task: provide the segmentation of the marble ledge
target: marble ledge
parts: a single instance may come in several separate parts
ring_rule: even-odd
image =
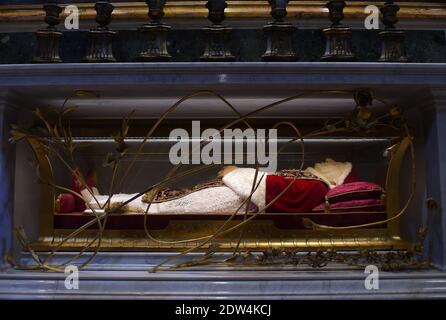
[[[303,85],[325,84],[330,85],[353,85],[357,86],[372,85],[402,86],[407,85],[423,87],[430,86],[442,88],[446,86],[446,64],[438,63],[412,63],[338,62],[306,62],[284,63],[248,62],[222,62],[218,63],[188,62],[173,62],[169,63],[106,63],[102,64],[88,63],[40,64],[18,64],[0,65],[0,89],[53,86],[94,85],[117,85],[174,84],[182,85],[195,84],[275,84],[288,83]]]
[[[0,278],[0,299],[170,299],[405,299],[446,298],[446,274],[437,271],[388,273],[381,273],[378,290],[367,290],[364,285],[365,275],[363,271],[308,271],[304,272],[290,271],[233,271],[178,271],[151,273],[144,271],[81,271],[79,277],[79,290],[67,290],[64,285],[65,274],[40,274],[24,272],[1,273]]]
[[[64,283],[66,274],[47,272],[33,272],[8,269],[0,273],[0,299],[195,299],[369,299],[397,299],[446,298],[446,273],[432,269],[428,270],[396,272],[380,272],[379,290],[366,290],[364,284],[366,275],[363,270],[340,264],[332,264],[323,269],[313,269],[305,266],[273,268],[228,268],[205,266],[177,271],[161,271],[151,274],[148,269],[172,254],[166,253],[102,253],[84,270],[79,273],[79,290],[66,290]],[[73,254],[62,253],[55,257],[55,262],[68,258]],[[22,262],[29,263],[28,256],[24,255]]]

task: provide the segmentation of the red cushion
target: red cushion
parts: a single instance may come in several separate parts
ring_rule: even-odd
[[[339,202],[332,204],[330,204],[329,208],[329,212],[381,212],[385,211],[385,207],[380,199],[362,199],[360,200],[354,200]],[[322,212],[326,211],[326,208],[324,202],[313,209],[314,212]]]
[[[269,207],[266,210],[267,213],[289,213],[310,212],[312,208],[324,201],[324,197],[328,188],[325,183],[318,180],[302,179],[296,179],[293,183],[291,178],[286,178],[281,176],[269,175],[266,178],[266,194],[265,199],[267,204],[269,203],[276,197],[291,183],[292,183],[291,187],[278,199]]]
[[[72,174],[71,179],[71,190],[72,190],[77,193],[80,194],[81,192],[84,188],[81,183],[80,180],[81,172],[79,168],[76,168]],[[76,211],[82,212],[87,208],[83,199],[76,195],[74,196],[75,200],[75,203]]]
[[[331,205],[332,204],[339,202],[347,201],[351,200],[372,199],[380,199],[383,192],[383,188],[376,183],[360,181],[358,182],[345,183],[334,188],[328,191],[326,197]]]
[[[63,193],[58,196],[56,203],[56,208],[55,208],[57,213],[69,213],[76,212],[75,197],[71,194],[67,193]]]

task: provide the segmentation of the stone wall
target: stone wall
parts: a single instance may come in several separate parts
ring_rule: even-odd
[[[408,54],[412,62],[446,63],[446,32],[439,30],[408,30],[406,44]],[[30,32],[21,33],[0,33],[0,64],[21,63],[30,63],[35,52],[36,44],[34,33]],[[168,49],[172,57],[172,61],[198,61],[204,49],[203,35],[201,30],[173,30],[168,36]],[[231,47],[237,61],[260,61],[265,49],[265,41],[262,29],[257,30],[249,29],[238,29],[233,31]],[[320,30],[301,29],[296,32],[294,41],[295,49],[299,56],[299,61],[311,62],[319,61],[324,49],[324,39]],[[377,35],[379,31],[353,30],[353,45],[359,61],[371,62],[378,60],[380,47]],[[61,44],[61,56],[64,62],[81,62],[87,45],[86,31],[71,31],[65,32]],[[129,62],[134,61],[140,46],[139,32],[126,30],[118,32],[114,44],[114,53],[119,62]]]

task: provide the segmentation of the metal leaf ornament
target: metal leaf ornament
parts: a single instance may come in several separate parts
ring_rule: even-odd
[[[402,117],[402,113],[401,109],[397,106],[396,107],[395,105],[391,107],[389,111],[389,124],[397,128],[401,128],[403,125]]]
[[[124,157],[128,150],[128,146],[125,140],[128,134],[130,117],[134,114],[135,110],[133,110],[127,118],[123,119],[120,131],[112,135],[112,139],[116,142],[117,146],[114,152],[108,153],[104,159],[103,164],[104,167],[112,167],[115,165]]]
[[[372,114],[371,110],[368,107],[372,105],[373,97],[370,91],[365,89],[359,89],[354,92],[354,99],[357,105],[353,112],[353,114],[348,124],[352,130],[357,131],[365,130],[369,129],[373,126],[373,122],[370,121]]]

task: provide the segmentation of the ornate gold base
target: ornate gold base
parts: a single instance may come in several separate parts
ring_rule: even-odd
[[[278,239],[271,239],[267,241],[257,241],[253,239],[244,239],[240,245],[241,249],[261,251],[274,248],[289,249],[294,249],[302,251],[314,251],[320,249],[345,250],[355,250],[368,249],[385,250],[389,249],[396,250],[404,250],[410,247],[409,243],[397,238],[383,237],[375,237],[371,238],[361,237],[327,238],[317,238],[296,239],[290,239],[286,240]],[[100,251],[175,251],[182,250],[197,246],[200,242],[193,242],[181,245],[171,245],[159,244],[144,238],[125,238],[111,237],[113,238],[103,238]],[[63,238],[42,238],[31,244],[31,248],[36,251],[48,251],[54,248]],[[60,251],[79,251],[85,248],[92,239],[83,237],[62,244]],[[212,244],[218,244],[219,251],[232,251],[236,246],[237,241],[217,241]],[[202,251],[206,251],[210,245],[208,244],[201,248]],[[93,251],[97,242],[86,251]]]
[[[245,231],[239,248],[248,250],[287,249],[293,249],[305,251],[312,251],[320,249],[349,250],[375,249],[379,250],[394,249],[408,249],[412,245],[396,236],[389,236],[387,229],[335,230],[331,231],[307,230],[284,230],[275,228],[269,221],[253,221]],[[205,240],[199,238],[213,234],[222,223],[206,221],[206,225],[199,221],[185,223],[177,222],[171,223],[166,229],[151,231],[151,235],[155,240],[149,239],[143,230],[105,230],[101,242],[101,251],[179,251],[195,247]],[[95,238],[97,230],[86,230],[81,235],[62,244],[59,251],[78,251],[83,249]],[[31,248],[37,251],[47,251],[56,247],[72,230],[55,230],[55,237],[42,237],[37,241],[31,244]],[[210,245],[218,245],[218,251],[232,251],[237,245],[240,233],[238,231],[225,234],[201,247],[200,249],[206,251]],[[98,244],[97,240],[88,248],[91,252]],[[179,242],[187,239],[197,239],[189,242]],[[162,238],[162,242],[154,241]],[[259,236],[260,234],[269,236]]]

